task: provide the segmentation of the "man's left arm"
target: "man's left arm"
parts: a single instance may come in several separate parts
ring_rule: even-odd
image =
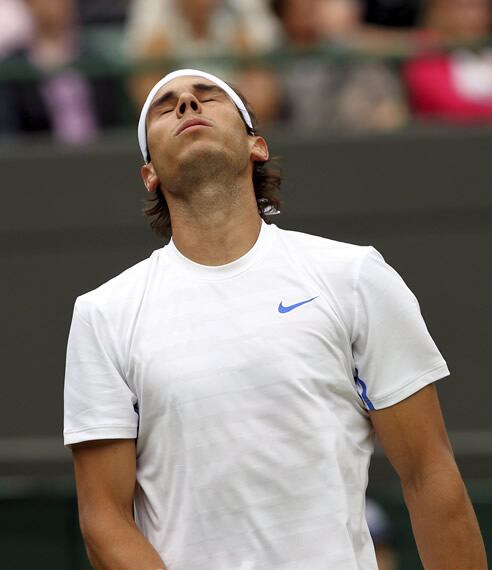
[[[421,560],[426,570],[487,570],[486,554],[478,523],[464,484],[454,458],[442,415],[435,385],[431,384],[395,405],[370,412],[370,417],[379,440],[389,460],[399,475],[406,505],[409,511],[414,535]]]

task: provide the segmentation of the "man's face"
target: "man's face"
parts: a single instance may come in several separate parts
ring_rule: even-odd
[[[201,77],[185,76],[175,79],[163,86],[155,96],[147,114],[147,141],[152,164],[162,183],[166,184],[167,179],[173,180],[180,170],[186,168],[212,167],[214,160],[221,156],[231,155],[248,165],[250,158],[251,137],[247,134],[245,125],[236,106],[226,93],[212,82]]]

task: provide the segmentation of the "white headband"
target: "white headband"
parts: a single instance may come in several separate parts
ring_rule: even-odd
[[[138,139],[140,148],[145,162],[148,162],[148,154],[146,126],[146,119],[149,108],[155,96],[162,86],[176,78],[182,76],[196,76],[205,78],[214,83],[224,90],[236,105],[248,127],[253,130],[251,118],[243,102],[233,89],[222,80],[214,75],[199,70],[191,69],[181,69],[172,72],[163,77],[152,89],[149,93],[145,102],[142,108],[138,125]]]

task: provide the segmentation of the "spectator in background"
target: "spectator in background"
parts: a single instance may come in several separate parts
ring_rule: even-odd
[[[404,67],[404,76],[412,108],[416,116],[427,120],[432,119],[458,123],[492,122],[492,49],[488,48],[467,49],[463,47],[449,52],[434,47],[431,51],[410,60]],[[438,44],[447,45],[478,42],[489,36],[492,28],[492,10],[490,0],[427,0],[423,17],[423,25],[434,46]]]
[[[275,21],[267,9],[264,0],[133,0],[129,10],[127,34],[127,49],[131,58],[138,62],[156,58],[175,57],[180,58],[181,67],[194,67],[196,58],[206,56],[246,55],[266,50],[272,46],[276,35]],[[249,67],[246,78],[241,79],[241,73],[234,73],[224,62],[212,65],[207,65],[207,70],[222,76],[227,80],[237,82],[245,91],[245,95],[257,110],[260,123],[265,116],[265,90],[261,99],[256,95],[266,88],[267,95],[274,86],[268,73]],[[150,89],[167,70],[163,65],[154,72],[139,73],[133,80],[131,89],[137,108],[141,107]],[[261,86],[257,89],[250,89],[253,84]]]
[[[12,62],[23,64],[28,70],[29,66],[41,76],[36,80],[15,82],[7,89],[11,119],[10,129],[23,132],[52,132],[56,139],[66,143],[83,143],[93,138],[99,126],[113,125],[114,105],[106,80],[90,81],[77,71],[66,67],[76,62],[87,53],[80,39],[76,22],[76,5],[74,0],[25,0],[30,10],[33,24],[33,34],[29,42],[11,57]]]
[[[393,544],[393,534],[390,522],[385,512],[379,504],[370,498],[366,498],[366,518],[371,536],[374,544],[376,555],[379,570],[397,570],[397,559]]]
[[[0,60],[9,55],[17,49],[25,45],[30,39],[32,32],[32,24],[29,12],[25,4],[24,0],[1,0],[0,5],[0,20],[1,24],[0,39]]]
[[[406,108],[398,78],[389,68],[380,63],[365,61],[347,61],[338,62],[302,58],[292,62],[280,74],[279,79],[281,87],[282,101],[279,119],[290,125],[311,130],[328,130],[342,132],[368,132],[393,130],[404,124],[407,117]],[[356,42],[361,23],[360,5],[357,0],[279,0],[273,0],[272,6],[282,25],[284,46],[304,47],[317,47],[323,42],[334,47],[345,48]]]
[[[358,30],[357,47],[371,54],[385,56],[389,54],[402,55],[413,53],[416,40],[420,39],[419,30],[416,26],[419,21],[423,0],[358,0],[359,9],[361,13],[361,25]]]
[[[0,0],[0,62],[6,58],[29,41],[32,31],[32,24],[29,12],[23,0]],[[15,124],[12,118],[12,105],[9,91],[2,77],[2,82],[0,82],[0,132],[9,130]]]

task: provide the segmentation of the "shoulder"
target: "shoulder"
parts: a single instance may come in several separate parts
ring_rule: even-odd
[[[331,291],[341,303],[351,305],[354,301],[353,294],[356,289],[362,272],[367,270],[375,261],[383,258],[373,246],[359,245],[339,241],[310,234],[288,230],[279,230],[279,245],[289,259],[289,263],[300,268],[312,279],[325,289]]]
[[[278,247],[282,252],[284,263],[287,264],[290,272],[296,267],[302,280],[310,283],[323,294],[323,297],[337,316],[351,339],[354,332],[357,297],[357,290],[360,285],[360,275],[371,262],[367,263],[366,259],[373,256],[380,257],[376,250],[371,246],[362,246],[304,233],[292,231],[280,230]]]
[[[375,249],[371,246],[353,244],[302,232],[277,228],[279,239],[291,250],[307,261],[322,266],[330,265],[343,270],[350,268],[358,269],[365,257],[369,256],[375,252],[379,255]]]
[[[348,290],[355,291],[374,287],[379,288],[383,291],[392,285],[397,288],[406,287],[404,281],[394,268],[386,262],[382,254],[373,245],[358,245],[291,230],[281,230],[277,228],[281,247],[297,266],[302,266],[305,271],[321,280],[333,290],[337,290],[345,295]]]
[[[156,250],[147,258],[135,264],[96,288],[77,297],[75,306],[83,318],[89,321],[106,314],[109,316],[115,313],[131,309],[142,297],[151,275],[155,270],[160,250]]]

